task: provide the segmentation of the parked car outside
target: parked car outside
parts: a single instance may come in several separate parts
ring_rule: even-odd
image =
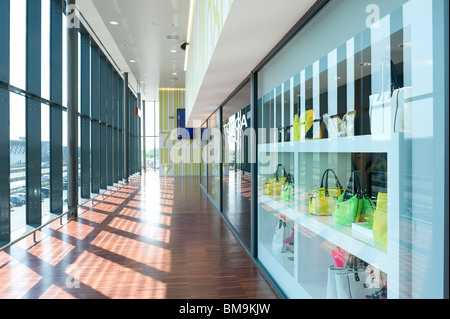
[[[22,201],[19,196],[15,195],[11,195],[10,197],[10,201],[12,205],[12,207],[19,207],[23,205]]]
[[[50,198],[50,188],[46,187],[41,189],[42,198]]]

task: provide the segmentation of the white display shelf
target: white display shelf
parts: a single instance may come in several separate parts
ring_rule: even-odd
[[[388,247],[386,248],[376,242],[372,244],[352,235],[352,226],[345,227],[335,223],[332,216],[313,216],[308,213],[307,207],[297,199],[293,201],[285,201],[278,196],[259,194],[258,205],[265,205],[271,210],[283,215],[294,222],[296,228],[303,227],[314,233],[333,244],[356,256],[386,273],[388,277],[388,298],[397,299],[399,295],[399,269],[400,265],[399,254],[399,213],[402,209],[403,190],[401,186],[402,166],[408,153],[402,132],[394,134],[374,136],[370,135],[330,139],[310,140],[258,145],[258,153],[290,153],[294,155],[295,167],[295,172],[298,172],[299,164],[299,154],[306,153],[382,153],[387,154],[387,164],[388,170],[387,179],[388,201]],[[297,183],[294,189],[298,189]]]
[[[258,145],[258,152],[282,152],[305,153],[311,152],[324,153],[385,153],[390,151],[392,143],[398,140],[398,134],[394,134],[392,135],[378,135],[374,136],[370,135],[334,138],[315,140],[307,140],[291,142],[285,142],[269,144],[262,144]]]
[[[272,209],[282,214],[288,218],[294,221],[295,225],[299,225],[304,227],[328,241],[333,243],[337,246],[375,266],[384,272],[389,271],[389,263],[386,257],[387,249],[381,245],[377,243],[373,246],[367,244],[352,236],[352,226],[345,227],[335,223],[332,216],[315,216],[299,212],[295,207],[289,207],[284,205],[282,200],[263,195],[260,198],[260,203],[268,206]]]

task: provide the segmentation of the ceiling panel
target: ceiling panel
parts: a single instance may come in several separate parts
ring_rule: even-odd
[[[185,88],[185,74],[184,69],[185,53],[180,47],[186,40],[189,15],[189,0],[89,0],[95,7],[98,14],[124,60],[128,69],[134,76],[143,94],[145,94],[147,100],[158,100],[158,91],[159,87],[176,88]],[[116,21],[118,25],[112,25],[110,21]],[[100,38],[104,37],[103,33]]]

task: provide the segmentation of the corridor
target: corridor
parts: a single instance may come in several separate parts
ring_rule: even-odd
[[[142,177],[134,177],[127,186],[111,190],[89,202],[80,208],[78,220],[68,223],[64,219],[61,226],[59,219],[36,233],[36,243],[32,235],[0,253],[0,299],[59,299],[63,298],[102,299],[277,299],[276,295],[258,270],[247,253],[200,189],[198,178],[161,178],[155,173],[148,173]]]

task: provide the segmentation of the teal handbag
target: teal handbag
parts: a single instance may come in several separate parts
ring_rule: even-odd
[[[366,216],[373,216],[374,206],[373,202],[367,195],[363,187],[361,176],[360,172],[355,171],[350,178],[348,187],[340,197],[336,203],[336,208],[333,217],[336,223],[345,226],[350,226],[354,223],[360,222],[361,215]],[[353,181],[355,182],[356,190],[355,195],[353,191]]]

